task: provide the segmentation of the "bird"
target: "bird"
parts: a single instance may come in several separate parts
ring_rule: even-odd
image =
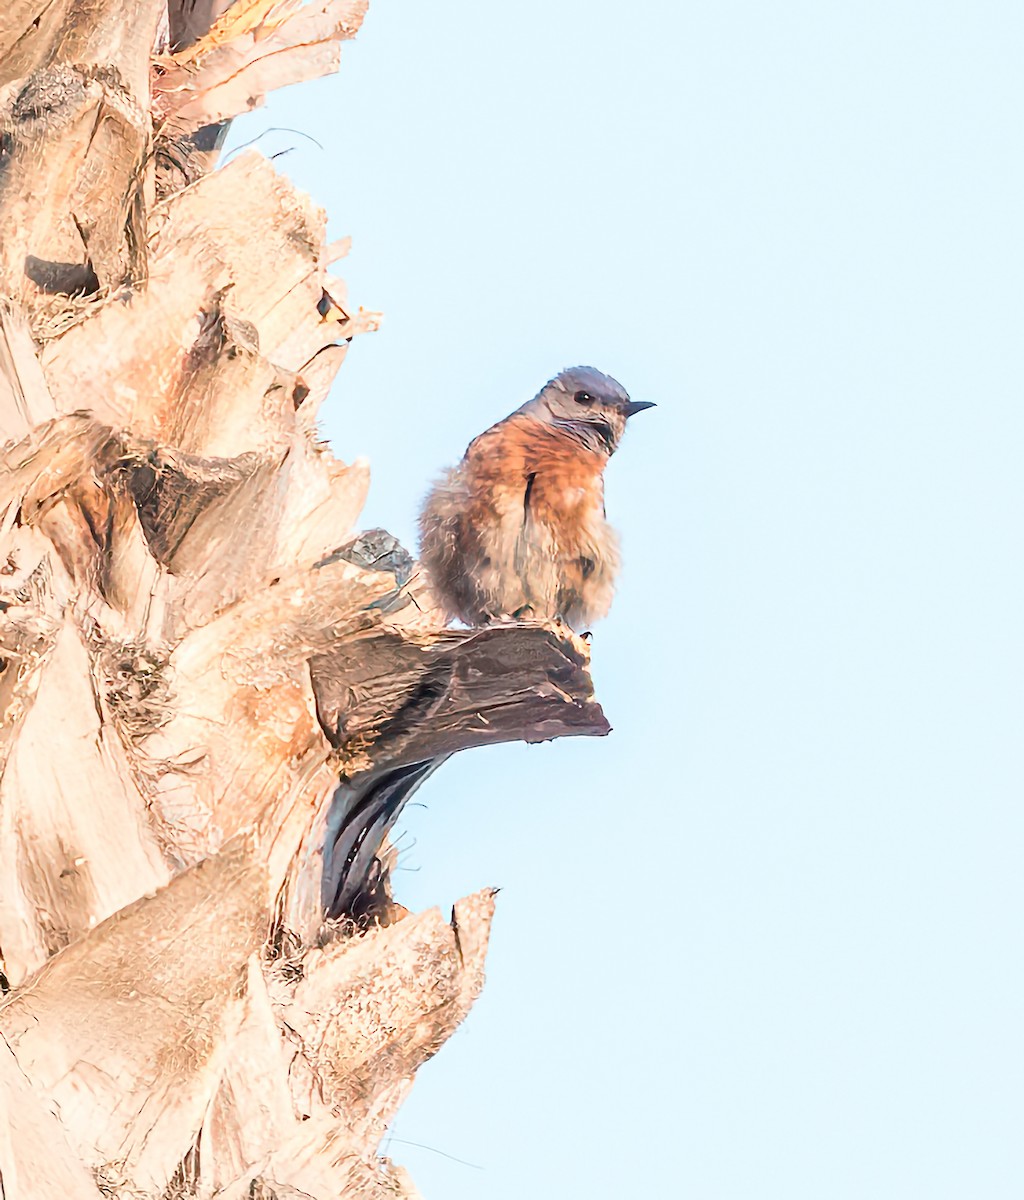
[[[622,384],[591,366],[576,366],[558,373],[528,402],[472,440],[461,462],[439,479],[426,497],[420,516],[420,560],[447,621],[457,619],[472,627],[506,619],[559,621],[579,631],[608,614],[620,561],[618,538],[605,516],[603,472],[622,439],[628,418],[655,405],[647,401],[632,401]]]

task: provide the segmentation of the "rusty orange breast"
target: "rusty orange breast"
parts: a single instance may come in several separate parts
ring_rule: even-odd
[[[492,491],[497,498],[509,493],[528,498],[530,513],[536,519],[555,525],[583,517],[584,513],[603,508],[603,470],[607,460],[605,456],[582,446],[570,436],[529,416],[517,413],[478,437],[469,448],[466,465],[475,488]]]

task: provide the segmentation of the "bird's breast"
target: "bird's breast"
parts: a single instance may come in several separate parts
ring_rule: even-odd
[[[607,459],[552,427],[517,414],[481,436],[474,444],[470,469],[478,485],[489,489],[502,507],[514,497],[523,507],[524,517],[558,526],[567,521],[584,519],[591,513],[603,514],[603,471]]]
[[[528,514],[533,520],[560,527],[588,520],[591,515],[603,513],[603,483],[600,471],[584,470],[581,466],[554,463],[540,466],[529,480]]]

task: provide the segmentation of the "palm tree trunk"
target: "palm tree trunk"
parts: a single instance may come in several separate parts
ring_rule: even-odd
[[[325,214],[253,152],[213,170],[224,124],[273,88],[335,70],[340,43],[358,30],[365,0],[202,0],[9,0],[0,16],[0,775],[0,1192],[4,1200],[208,1197],[255,1200],[416,1195],[404,1171],[375,1152],[418,1067],[442,1045],[479,994],[494,896],[489,890],[457,902],[449,922],[435,909],[413,916],[391,897],[387,835],[409,794],[453,752],[491,742],[608,732],[592,694],[585,645],[562,630],[533,624],[446,631],[414,562],[386,532],[356,533],[369,478],[316,440],[316,415],[353,337],[376,328],[377,315],[353,309],[328,267],[344,248],[325,245]]]

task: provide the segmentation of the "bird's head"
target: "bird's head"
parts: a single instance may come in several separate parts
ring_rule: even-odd
[[[546,384],[522,409],[537,419],[560,428],[591,449],[609,455],[615,451],[623,435],[628,417],[655,405],[650,402],[633,402],[620,383],[592,367],[580,366],[564,370]]]

